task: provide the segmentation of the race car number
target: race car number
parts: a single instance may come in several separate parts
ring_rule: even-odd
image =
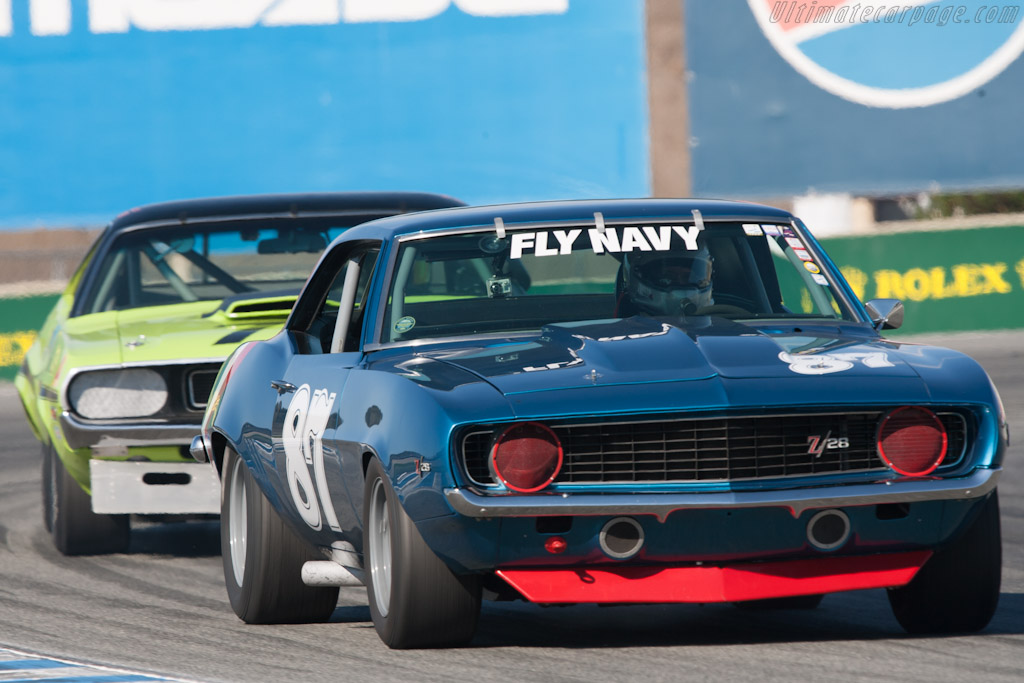
[[[313,530],[321,530],[324,519],[332,530],[341,530],[331,498],[326,479],[322,439],[336,396],[325,389],[311,390],[309,384],[303,384],[295,392],[289,404],[285,417],[282,439],[286,457],[286,469],[288,482],[293,501],[300,516]]]

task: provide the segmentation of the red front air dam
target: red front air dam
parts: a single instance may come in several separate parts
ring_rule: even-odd
[[[538,603],[715,603],[829,593],[852,590],[901,586],[907,584],[931,555],[930,551],[911,552],[854,557],[835,557],[741,564],[729,566],[644,567],[632,566],[565,569],[504,569],[495,572],[529,600]]]

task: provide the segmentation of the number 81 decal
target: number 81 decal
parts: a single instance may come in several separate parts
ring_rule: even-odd
[[[290,402],[285,417],[282,439],[285,452],[287,477],[291,494],[297,510],[304,521],[315,530],[322,529],[321,504],[326,522],[331,529],[340,530],[340,525],[328,489],[325,470],[322,439],[336,396],[324,389],[311,390],[307,383],[297,389]],[[309,465],[313,467],[313,475],[310,474]]]

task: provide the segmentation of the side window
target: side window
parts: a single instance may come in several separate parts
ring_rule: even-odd
[[[310,353],[329,353],[336,346],[339,351],[357,351],[368,295],[369,285],[380,248],[362,249],[344,261],[331,280],[325,296],[307,329]]]

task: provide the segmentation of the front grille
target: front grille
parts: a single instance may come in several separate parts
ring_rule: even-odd
[[[876,433],[878,421],[885,411],[767,416],[644,420],[593,424],[549,424],[562,442],[565,462],[554,484],[582,484],[733,481],[828,474],[882,471],[888,469],[877,454]],[[501,426],[469,432],[463,439],[464,468],[471,481],[484,486],[495,485],[488,462],[494,439]],[[967,443],[967,422],[957,413],[939,413],[949,436],[949,449],[943,467],[961,459]]]
[[[207,404],[220,368],[214,369],[199,369],[188,372],[186,379],[188,406],[193,409],[198,410],[204,409]]]

